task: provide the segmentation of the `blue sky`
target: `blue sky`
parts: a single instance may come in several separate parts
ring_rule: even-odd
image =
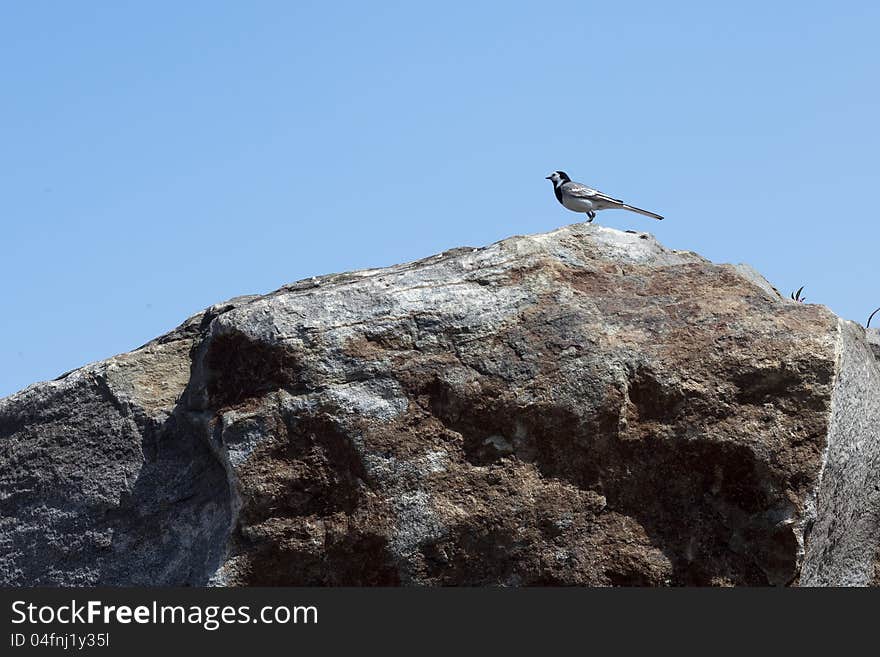
[[[807,298],[861,323],[880,302],[877,267],[880,226],[877,208],[880,96],[877,74],[880,4],[788,2],[371,3],[251,2],[33,2],[0,5],[0,211],[3,308],[0,324],[0,396],[67,370],[138,346],[211,304],[239,294],[266,292],[302,277],[411,260],[458,245],[481,245],[515,234],[547,231],[578,219],[558,206],[544,175],[560,167],[577,179],[668,217],[661,223],[618,211],[598,215],[605,226],[651,230],[669,247],[694,250],[718,262],[748,262],[785,293],[805,284]]]

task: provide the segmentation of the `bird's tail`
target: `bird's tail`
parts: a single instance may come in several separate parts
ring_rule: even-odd
[[[626,204],[622,204],[621,208],[631,211],[653,218],[658,220],[662,220],[664,218],[662,216],[655,213],[632,206]]]

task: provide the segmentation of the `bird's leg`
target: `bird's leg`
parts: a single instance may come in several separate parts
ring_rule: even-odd
[[[596,216],[596,213],[591,210],[587,212],[589,219],[587,223],[592,223]]]

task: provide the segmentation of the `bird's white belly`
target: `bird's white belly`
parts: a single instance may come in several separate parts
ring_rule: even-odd
[[[587,212],[596,210],[594,203],[588,199],[567,196],[563,195],[563,205],[568,209],[575,212]]]

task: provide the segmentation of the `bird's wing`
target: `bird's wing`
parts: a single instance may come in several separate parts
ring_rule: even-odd
[[[593,202],[594,209],[600,209],[613,208],[629,210],[659,220],[663,220],[662,216],[655,213],[631,206],[620,200],[579,183],[569,182],[563,185],[564,191],[571,197],[586,199]]]
[[[570,195],[577,198],[582,198],[592,200],[602,200],[609,203],[620,205],[624,205],[623,201],[612,197],[597,190],[588,187],[579,183],[570,182],[564,184],[565,191]]]

